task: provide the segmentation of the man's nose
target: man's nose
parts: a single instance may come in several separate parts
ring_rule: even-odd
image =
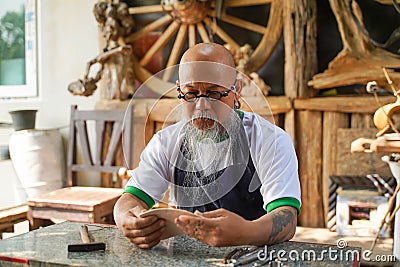
[[[210,109],[211,105],[210,106],[210,101],[205,97],[200,97],[196,102],[196,109],[199,110],[206,110]]]

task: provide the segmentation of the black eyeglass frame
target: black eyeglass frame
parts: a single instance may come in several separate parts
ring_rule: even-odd
[[[228,96],[230,92],[236,89],[236,84],[237,80],[235,79],[234,83],[231,86],[227,91],[223,92],[215,91],[211,91],[206,94],[202,94],[198,95],[193,92],[189,92],[182,94],[182,92],[179,85],[177,88],[177,90],[179,93],[177,97],[179,98],[177,99],[183,99],[187,102],[194,103],[192,102],[197,102],[198,99],[202,97],[205,97],[207,100],[214,101],[220,100],[223,96],[224,97]],[[219,96],[218,98],[213,98],[209,96],[212,94],[217,94],[218,92]],[[192,95],[195,97],[188,99],[186,98],[187,95]]]

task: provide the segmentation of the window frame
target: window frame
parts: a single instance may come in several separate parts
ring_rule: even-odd
[[[38,95],[37,62],[37,0],[25,0],[25,71],[26,83],[21,85],[0,85],[0,98],[6,98],[29,97],[35,97]]]

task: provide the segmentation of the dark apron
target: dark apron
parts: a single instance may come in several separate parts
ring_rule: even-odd
[[[178,208],[193,212],[196,210],[202,212],[214,210],[220,208],[226,209],[239,215],[248,220],[254,220],[266,214],[266,212],[263,207],[263,199],[260,190],[261,186],[250,154],[247,166],[240,165],[230,166],[218,172],[217,178],[220,182],[219,184],[223,187],[227,184],[231,184],[232,189],[227,193],[218,199],[207,204],[193,207],[187,207],[179,206],[180,200],[182,198],[177,191],[174,192],[176,200],[178,204]],[[186,171],[181,170],[176,167],[175,170],[174,183],[178,185],[183,186]],[[258,181],[258,185],[253,192],[249,192],[250,183],[253,178],[253,174]],[[230,180],[236,174],[240,175],[240,173],[244,173],[242,175],[234,186]]]

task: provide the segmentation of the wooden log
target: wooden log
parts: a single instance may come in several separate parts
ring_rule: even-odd
[[[284,33],[285,55],[285,95],[291,98],[303,98],[315,95],[315,92],[308,87],[307,83],[317,71],[317,51],[316,47],[317,25],[316,21],[317,13],[317,7],[316,0],[283,0],[285,6],[284,11]]]
[[[330,181],[329,176],[335,174],[337,161],[336,155],[337,143],[337,128],[343,128],[348,127],[349,123],[349,117],[347,113],[332,112],[328,111],[323,113],[323,118],[322,153],[322,189],[323,203],[325,223],[327,227],[328,226],[330,219],[328,215],[329,211],[329,199],[330,191],[329,193]]]
[[[322,113],[313,111],[298,111],[296,119],[296,131],[297,149],[299,164],[299,172],[302,194],[302,210],[299,219],[300,226],[315,227],[324,227],[324,218],[322,194]]]
[[[370,94],[365,96],[353,96],[323,97],[319,97],[303,99],[294,99],[294,108],[297,110],[304,110],[327,111],[349,113],[367,113],[371,114],[375,112],[379,107],[374,98]],[[383,97],[380,97],[380,102],[383,104],[393,103],[396,99],[392,96],[387,96]]]

